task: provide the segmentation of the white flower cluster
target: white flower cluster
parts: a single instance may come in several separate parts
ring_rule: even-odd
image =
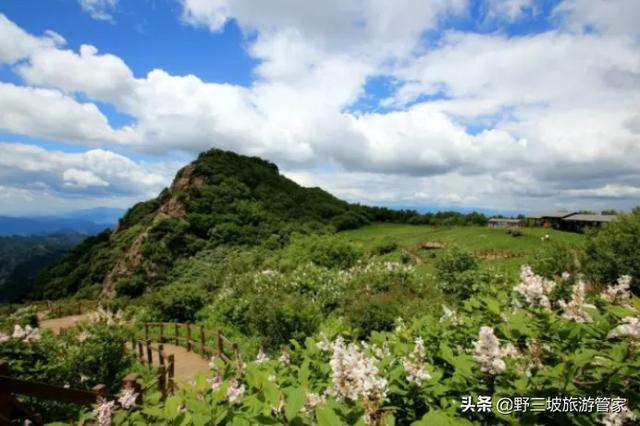
[[[603,425],[608,426],[623,426],[629,424],[636,424],[632,422],[637,419],[636,418],[635,414],[627,409],[619,412],[611,412],[606,414],[600,421]]]
[[[123,390],[123,392],[120,398],[118,398],[118,402],[123,409],[129,409],[135,407],[137,398],[138,398],[138,393],[136,393],[134,388],[128,383]]]
[[[222,376],[219,372],[212,380],[211,378],[207,380],[208,382],[211,386],[211,388],[214,392],[218,390],[222,386],[223,382]]]
[[[107,310],[100,306],[97,310],[92,312],[88,314],[88,318],[90,322],[97,323],[105,323],[110,326],[113,325],[125,325],[126,323],[123,312],[119,309],[115,314]]]
[[[374,343],[370,344],[365,341],[361,341],[360,344],[363,350],[369,351],[371,353],[379,360],[381,360],[386,357],[390,356],[391,354],[388,343],[385,339],[382,347]]]
[[[9,340],[10,338],[10,336],[4,333],[0,332],[0,344],[1,344]]]
[[[447,321],[452,325],[462,325],[463,323],[462,319],[459,318],[455,311],[452,310],[447,307],[448,306],[442,305],[443,310],[443,314],[440,319],[441,322],[446,321]]]
[[[259,351],[256,358],[256,363],[258,364],[262,364],[268,361],[269,361],[269,359],[265,353],[262,347],[260,347]]]
[[[40,332],[38,328],[33,328],[29,325],[26,325],[24,328],[17,324],[14,327],[14,329],[12,337],[27,343],[35,342],[39,341],[41,337]]]
[[[486,326],[482,326],[479,332],[479,337],[474,346],[474,357],[481,365],[481,371],[494,375],[506,372],[506,365],[503,358],[508,357],[514,357],[519,354],[515,347],[508,345],[502,349],[498,340],[494,333],[493,328]]]
[[[555,282],[548,280],[541,276],[537,275],[532,271],[531,267],[527,265],[522,265],[520,274],[521,282],[513,289],[523,297],[527,304],[531,307],[539,306],[547,309],[551,309],[551,303],[549,297],[555,286]]]
[[[245,385],[240,385],[236,379],[233,379],[229,381],[226,393],[227,400],[232,404],[238,404],[241,400],[244,395],[245,391]]]
[[[640,339],[640,317],[626,317],[622,319],[622,324],[618,326],[614,329],[609,332],[608,336],[609,338],[622,337],[631,337],[636,339]]]
[[[97,405],[93,412],[94,416],[96,417],[96,421],[98,426],[111,426],[112,413],[114,409],[115,401],[109,401],[103,397],[98,397]]]
[[[423,338],[417,337],[415,340],[415,346],[413,351],[407,357],[403,357],[401,361],[407,375],[407,380],[412,383],[421,386],[423,382],[431,379],[431,375],[424,369],[424,362],[426,355]]]
[[[580,281],[574,285],[572,292],[572,298],[568,303],[561,299],[558,303],[563,308],[563,317],[581,323],[590,323],[593,321],[590,315],[586,312],[585,308],[595,308],[594,306],[585,303],[585,286],[584,282]]]
[[[308,393],[305,398],[305,402],[303,406],[300,411],[303,414],[308,416],[311,415],[315,408],[320,405],[325,403],[325,397],[314,393]]]
[[[92,337],[92,335],[86,330],[82,330],[77,336],[76,338],[79,343],[82,343]]]
[[[327,339],[327,336],[323,333],[325,332],[321,332],[320,335],[321,339],[320,341],[316,343],[316,347],[320,350],[324,352],[329,352],[332,350],[332,346],[331,342]]]
[[[282,353],[278,360],[284,366],[288,366],[290,363],[290,359],[289,352],[285,349]]]
[[[632,279],[632,277],[628,275],[620,276],[617,281],[617,285],[613,286],[609,286],[600,296],[605,300],[611,303],[616,304],[625,305],[629,305],[631,300],[630,286]]]
[[[330,363],[332,371],[332,383],[326,393],[340,400],[348,399],[355,402],[360,398],[373,402],[383,402],[386,398],[387,380],[378,376],[378,370],[375,358],[370,358],[361,352],[355,344],[351,343],[346,345],[343,338],[339,336],[331,345],[332,355]]]

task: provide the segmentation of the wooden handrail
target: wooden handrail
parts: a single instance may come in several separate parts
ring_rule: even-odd
[[[201,325],[197,326],[187,323],[149,322],[143,323],[144,331],[144,339],[143,344],[156,340],[163,344],[166,341],[172,341],[177,345],[182,345],[189,351],[194,350],[196,347],[202,356],[218,356],[226,362],[230,362],[233,358],[238,359],[239,353],[237,345],[230,340],[223,334],[221,330],[215,331],[207,330]],[[206,337],[214,338],[217,346],[214,348],[206,344]],[[173,327],[173,335],[166,335],[164,330]],[[152,333],[150,330],[153,326],[159,328],[159,334]],[[184,328],[186,336],[181,335]],[[230,350],[226,350],[225,346],[230,346]],[[194,337],[193,330],[197,330]]]
[[[107,390],[105,385],[101,384],[95,386],[89,391],[69,388],[11,377],[7,361],[0,360],[0,425],[6,420],[12,420],[12,411],[18,411],[36,425],[44,424],[39,415],[33,412],[21,402],[16,399],[13,395],[27,396],[40,399],[72,403],[82,405],[92,405],[97,403],[99,397],[107,398]],[[136,403],[142,403],[142,390],[138,382],[139,374],[132,373],[126,376],[122,381],[123,388],[131,386],[138,395]]]

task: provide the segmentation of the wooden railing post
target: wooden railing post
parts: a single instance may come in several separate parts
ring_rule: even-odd
[[[186,324],[187,330],[187,351],[191,351],[191,327],[190,323],[188,323]]]
[[[138,404],[142,404],[143,400],[142,390],[141,385],[137,380],[139,379],[139,375],[136,373],[131,373],[124,377],[122,381],[123,388],[129,387],[133,389],[136,394],[137,392],[136,403]]]
[[[175,390],[174,372],[175,370],[175,358],[174,354],[170,354],[168,357],[168,367],[167,371],[168,379],[168,384],[169,390],[173,393]]]
[[[150,341],[147,340],[146,343],[147,359],[149,367],[150,366],[152,365],[153,361],[152,351]]]
[[[147,323],[144,324],[145,332],[145,341],[149,341],[149,324]]]
[[[141,341],[138,341],[138,353],[140,361],[144,364],[145,363],[144,356],[143,346]]]
[[[158,369],[159,379],[159,385],[163,398],[166,399],[167,395],[167,387],[166,372],[166,368],[164,365],[160,365]]]
[[[0,389],[0,424],[10,424],[11,417],[11,410],[10,393],[8,389]],[[4,360],[0,360],[0,375],[9,376],[10,372],[8,363]]]
[[[160,323],[159,328],[160,328],[159,333],[160,331],[159,343],[163,343],[164,341],[164,323]]]
[[[202,324],[200,327],[200,337],[201,355],[204,356],[205,356],[205,334],[204,327]]]
[[[175,341],[175,345],[178,346],[179,344],[179,327],[178,323],[175,323],[174,326]]]
[[[218,330],[217,335],[217,345],[218,355],[219,357],[223,355],[223,348],[222,331],[220,330]]]
[[[161,342],[158,346],[159,360],[160,365],[164,366],[165,365],[164,352],[164,348],[162,343]]]

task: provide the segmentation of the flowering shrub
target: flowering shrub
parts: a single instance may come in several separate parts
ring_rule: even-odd
[[[143,406],[114,414],[115,425],[142,424],[299,424],[335,425],[344,424],[386,425],[394,424],[437,425],[539,424],[632,425],[638,415],[640,372],[640,316],[627,302],[626,297],[619,298],[624,286],[612,293],[589,294],[584,284],[567,279],[554,285],[524,267],[521,281],[511,289],[504,289],[488,284],[454,310],[447,308],[444,315],[425,315],[387,332],[373,332],[367,342],[350,341],[341,335],[307,338],[302,345],[293,341],[286,352],[267,355],[262,350],[254,362],[226,365],[216,358],[212,362],[211,378],[200,377],[163,403],[151,398]],[[552,400],[556,395],[589,398],[627,398],[629,410],[618,413],[527,411],[505,414],[461,409],[463,398],[485,396],[495,403],[501,397],[522,396]],[[551,288],[570,285],[570,296],[565,297]]]
[[[117,391],[121,379],[129,370],[132,364],[132,358],[123,350],[125,342],[129,341],[131,335],[127,324],[120,313],[112,313],[103,309],[99,309],[88,316],[88,320],[80,323],[60,336],[55,336],[49,330],[43,331],[30,325],[15,324],[12,331],[0,332],[0,359],[7,360],[12,376],[27,380],[88,390],[97,384],[105,384],[111,392]],[[71,405],[34,399],[29,402],[33,409],[47,418],[65,419],[77,417],[81,407]]]

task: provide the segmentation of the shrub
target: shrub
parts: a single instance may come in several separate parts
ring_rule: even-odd
[[[260,336],[261,341],[267,350],[277,350],[283,345],[288,344],[291,339],[302,341],[308,336],[316,333],[321,322],[322,316],[320,309],[305,297],[292,295],[279,294],[269,298],[257,296],[248,306],[246,313],[247,321],[255,334]]]
[[[194,285],[169,285],[158,290],[151,298],[152,309],[158,312],[159,320],[165,321],[186,322],[190,322],[194,321],[197,311],[201,309],[205,303],[205,295],[201,288]]]
[[[119,296],[123,296],[136,297],[140,296],[144,291],[146,286],[145,281],[143,277],[138,275],[134,275],[119,281],[116,285],[116,291]]]
[[[351,211],[349,211],[335,217],[332,222],[337,231],[340,231],[359,228],[369,223],[369,219],[362,215]]]
[[[559,276],[564,272],[568,272],[574,275],[579,269],[579,258],[580,254],[577,248],[570,246],[565,243],[555,242],[547,244],[541,249],[533,253],[531,261],[531,267],[537,274],[550,279]]]
[[[390,253],[394,251],[398,248],[398,244],[394,241],[390,240],[386,240],[382,242],[373,247],[372,252],[375,254],[380,255],[384,255]]]
[[[603,283],[614,283],[620,275],[630,275],[633,279],[631,286],[636,294],[640,294],[640,236],[640,209],[636,207],[631,214],[619,216],[617,220],[607,224],[603,229],[589,233],[586,246],[585,271],[592,280]]]
[[[332,268],[346,269],[354,265],[361,256],[361,252],[353,245],[337,238],[329,237],[322,237],[313,239],[309,248],[309,257],[311,261],[317,265]]]
[[[453,247],[442,254],[436,261],[436,276],[443,291],[458,296],[467,296],[475,281],[475,275],[479,267],[478,259],[471,253],[463,249],[457,247]]]

